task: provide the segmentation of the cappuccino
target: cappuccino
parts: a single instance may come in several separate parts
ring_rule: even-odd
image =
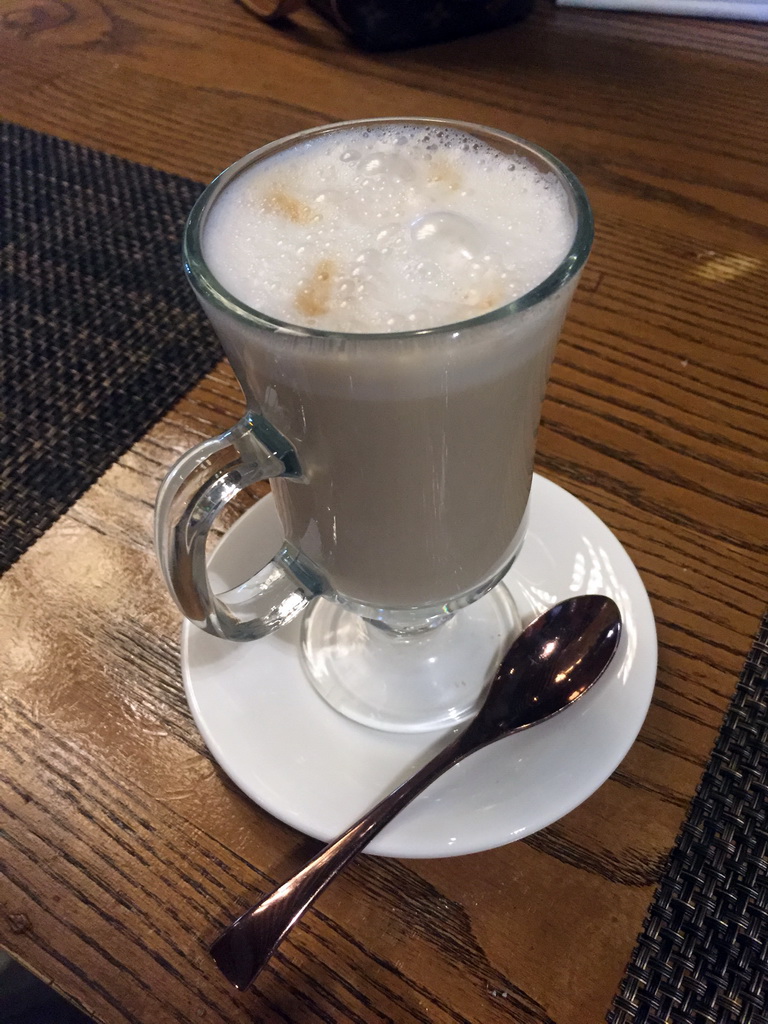
[[[553,352],[575,283],[575,277],[537,301],[490,317],[484,315],[527,294],[557,269],[573,244],[576,226],[566,189],[556,175],[452,127],[393,124],[339,129],[302,140],[285,151],[251,163],[233,177],[215,199],[203,225],[202,250],[207,266],[220,285],[259,317],[240,317],[202,294],[201,299],[242,384],[248,402],[290,441],[299,457],[301,480],[276,479],[272,485],[288,544],[316,567],[331,589],[349,604],[375,609],[440,607],[492,584],[507,568],[522,542],[540,408]]]
[[[559,264],[573,241],[574,224],[565,193],[553,174],[545,173],[521,157],[504,154],[466,134],[443,127],[389,126],[345,130],[309,139],[240,173],[219,197],[208,218],[204,241],[205,259],[214,276],[233,296],[258,311],[282,322],[347,333],[372,333],[412,331],[465,320],[515,300],[545,279]]]

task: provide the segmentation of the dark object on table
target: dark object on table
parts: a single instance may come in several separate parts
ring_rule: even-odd
[[[369,50],[393,50],[441,42],[499,28],[526,17],[532,9],[534,0],[423,0],[415,3],[411,0],[310,0],[311,5],[340,28],[358,45]],[[288,15],[302,5],[303,0],[241,0],[247,7],[266,20],[274,20]]]
[[[0,952],[0,1021],[4,1024],[93,1024],[92,1020],[5,954]]]

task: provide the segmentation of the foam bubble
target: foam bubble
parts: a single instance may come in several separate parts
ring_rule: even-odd
[[[253,308],[279,320],[331,330],[370,333],[420,329],[470,318],[518,298],[546,278],[566,255],[576,231],[564,191],[556,179],[521,158],[507,156],[468,135],[449,128],[384,126],[349,130],[313,139],[245,170],[221,193],[208,216],[203,241],[204,255],[213,274],[228,291]]]

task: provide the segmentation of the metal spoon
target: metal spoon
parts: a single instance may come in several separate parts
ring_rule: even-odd
[[[332,879],[411,801],[444,772],[469,755],[495,741],[552,717],[584,694],[602,674],[612,658],[621,636],[621,615],[611,598],[587,594],[557,604],[529,625],[511,645],[491,683],[483,705],[468,727],[426,764],[317,855],[303,869],[230,924],[211,946],[211,955],[225,976],[241,991],[248,987],[269,960],[280,942]]]

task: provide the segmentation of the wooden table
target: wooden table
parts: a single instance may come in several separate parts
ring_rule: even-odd
[[[665,862],[706,762],[764,603],[766,477],[764,339],[766,192],[766,33],[759,26],[554,9],[543,1],[529,21],[493,35],[383,56],[357,52],[311,10],[280,29],[269,28],[229,0],[4,0],[0,5],[0,114],[27,126],[203,181],[269,139],[327,121],[388,114],[445,116],[486,123],[530,138],[559,155],[578,174],[593,201],[597,230],[594,251],[565,328],[544,408],[537,467],[589,504],[617,534],[637,564],[652,598],[661,643],[657,694],[639,740],[611,779],[579,809],[529,840],[468,858],[402,862],[365,857],[329,890],[250,993],[232,992],[206,957],[206,944],[239,905],[297,867],[316,845],[253,805],[223,778],[203,747],[184,702],[178,663],[179,618],[159,580],[150,544],[153,497],[175,454],[236,420],[242,400],[229,368],[221,364],[99,480],[7,573],[0,584],[9,834],[4,844],[2,941],[12,953],[101,1022],[382,1021],[595,1023],[607,1014]]]

